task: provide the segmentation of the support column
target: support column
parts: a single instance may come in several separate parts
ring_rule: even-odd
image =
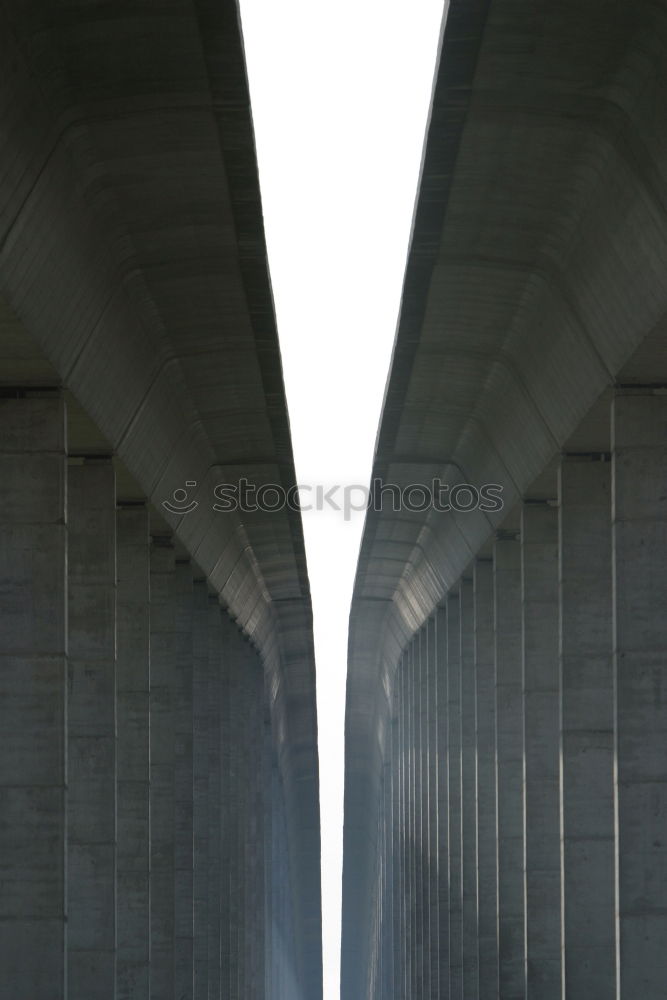
[[[250,794],[249,809],[250,826],[248,840],[251,859],[250,869],[251,895],[249,919],[249,965],[250,997],[261,997],[261,986],[264,976],[264,877],[263,850],[264,834],[262,788],[262,763],[263,709],[264,705],[263,690],[263,665],[255,649],[248,644],[250,713],[249,738],[249,764],[248,785]]]
[[[424,729],[425,697],[423,678],[422,635],[421,631],[414,636],[412,643],[413,653],[413,680],[415,703],[414,719],[415,729],[415,866],[416,888],[416,969],[415,996],[421,998],[426,995],[427,985],[426,978],[428,935],[428,904],[426,892],[427,886],[427,839],[424,834],[427,829],[427,791]]]
[[[272,988],[269,1000],[284,1000],[285,992],[285,976],[287,945],[287,929],[283,916],[285,885],[283,866],[283,820],[281,806],[281,791],[277,760],[274,753],[272,764],[272,778],[271,776],[273,826],[272,859]]]
[[[461,698],[460,595],[458,590],[447,597],[447,683],[448,749],[448,812],[449,830],[448,834],[449,888],[449,1000],[463,1000],[463,918],[461,784]]]
[[[478,919],[479,923],[478,944],[479,1000],[497,1000],[498,992],[497,887],[496,794],[496,739],[493,619],[493,561],[477,559],[474,566],[474,652],[476,695],[477,824],[478,890]]]
[[[474,602],[473,579],[463,578],[460,584],[460,629],[461,683],[461,736],[462,758],[461,764],[462,786],[462,896],[463,960],[463,994],[466,1000],[479,1000],[477,885],[476,758],[476,703],[474,649]]]
[[[150,792],[151,848],[151,1000],[171,1000],[174,991],[175,907],[174,822],[174,715],[176,660],[176,606],[174,588],[175,566],[173,545],[168,537],[155,537],[151,552],[151,692],[150,697],[151,719],[151,788]]]
[[[241,745],[244,723],[242,715],[243,706],[238,649],[240,638],[235,630],[229,634],[229,642],[226,646],[226,670],[228,674],[229,706],[229,743],[228,802],[229,806],[225,855],[228,859],[228,875],[225,880],[229,887],[230,1000],[243,1000],[242,987],[243,939],[242,925],[243,915],[243,875],[241,846],[243,831],[241,808],[242,762]],[[283,826],[281,830],[278,883],[281,895],[282,911],[277,919],[281,934],[281,951],[278,957],[282,994],[288,990],[288,967],[287,963],[285,914],[286,904],[286,851]],[[282,809],[282,788],[279,771],[277,767],[276,776]]]
[[[0,938],[0,996],[36,1000],[66,1000],[66,890],[65,879],[66,819],[67,608],[66,457],[65,407],[61,396],[54,394],[46,397],[0,398],[0,587],[3,597],[0,612]]]
[[[111,459],[79,461],[68,468],[68,614],[69,618],[68,793],[68,949],[68,1000],[116,1000],[116,552],[115,475]]]
[[[383,854],[384,864],[382,916],[383,920],[382,935],[383,972],[381,994],[387,1000],[392,1000],[393,996],[393,858],[392,845],[393,829],[392,784],[391,716],[389,717],[385,740],[385,757],[383,781],[384,815],[384,835]]]
[[[235,952],[236,918],[235,901],[232,897],[234,880],[239,878],[233,831],[237,820],[234,788],[237,777],[234,759],[234,729],[237,707],[232,701],[233,691],[232,678],[235,644],[238,637],[236,627],[226,613],[222,612],[220,617],[222,636],[220,704],[221,802],[221,853],[220,857],[221,873],[220,911],[221,927],[221,984],[223,997],[236,997],[238,990],[237,956]]]
[[[194,728],[193,749],[194,789],[193,814],[194,862],[193,883],[194,905],[194,1000],[208,1000],[208,916],[209,894],[208,865],[208,754],[209,732],[208,671],[208,588],[205,580],[198,580],[194,582],[193,599],[193,724]]]
[[[174,713],[175,739],[174,781],[175,811],[175,1000],[193,1000],[194,980],[194,784],[193,749],[194,732],[193,577],[190,562],[179,562],[176,567],[175,579],[176,625],[176,642],[175,709]]]
[[[267,695],[265,691],[263,703],[263,782],[264,838],[265,889],[264,910],[264,968],[263,991],[260,1000],[274,1000],[275,992],[273,976],[273,955],[275,947],[275,936],[273,915],[275,903],[274,872],[274,852],[276,814],[273,805],[273,745],[270,712]]]
[[[208,602],[208,707],[209,712],[208,733],[208,901],[208,980],[209,1000],[218,1000],[221,996],[221,897],[222,892],[221,869],[221,693],[222,667],[222,634],[221,611],[217,596],[209,595]]]
[[[389,734],[391,745],[391,826],[392,878],[391,890],[392,896],[392,928],[391,932],[392,946],[392,985],[391,1000],[400,1000],[401,992],[401,937],[400,908],[402,903],[401,890],[401,840],[400,755],[398,717],[398,681],[400,666],[399,661],[393,687],[392,712]]]
[[[613,507],[614,639],[616,779],[617,875],[618,1000],[663,996],[667,979],[667,908],[664,901],[667,878],[667,676],[665,665],[667,645],[667,492],[667,397],[663,391],[630,391],[617,393],[613,405]]]
[[[436,637],[436,620],[433,616],[427,623],[425,631],[425,648],[427,679],[426,699],[427,705],[426,722],[429,753],[428,762],[428,787],[429,803],[428,812],[429,834],[429,967],[430,992],[425,1000],[440,1000],[439,945],[439,901],[440,863],[438,837],[438,771],[439,767],[438,744],[438,703]]]
[[[406,690],[405,651],[399,662],[397,681],[397,701],[398,765],[398,780],[399,792],[398,815],[399,885],[397,924],[398,954],[398,973],[397,988],[400,995],[408,997],[407,982],[407,922],[406,918],[407,902],[407,872],[406,787]]]
[[[448,735],[447,682],[447,636],[448,632],[447,609],[446,605],[437,609],[435,620],[435,647],[437,687],[437,734],[438,756],[437,793],[439,870],[438,875],[438,971],[441,993],[445,997],[449,988],[449,892],[449,771]]]
[[[118,822],[117,865],[117,992],[118,1000],[148,1000],[150,979],[150,708],[150,561],[149,516],[145,505],[120,506],[117,512],[117,800]]]
[[[410,998],[416,998],[419,979],[418,926],[417,869],[417,737],[416,714],[417,692],[415,684],[415,642],[411,642],[408,648],[408,682],[407,686],[408,708],[408,748],[409,758],[408,781],[408,836],[410,895],[410,949],[409,953],[410,969]]]
[[[239,729],[238,744],[239,748],[238,765],[239,780],[238,791],[238,807],[240,820],[237,845],[238,868],[240,875],[240,915],[238,928],[239,932],[239,999],[243,1000],[250,994],[249,929],[250,876],[249,853],[249,820],[250,800],[249,777],[249,745],[250,723],[248,677],[248,660],[244,641],[239,634],[239,644],[237,664],[239,684]]]
[[[526,1000],[561,1000],[561,895],[559,762],[558,509],[552,504],[525,502],[522,511],[523,700],[524,772],[526,979]]]
[[[497,846],[498,886],[498,995],[505,1000],[525,1000],[525,985],[523,795],[522,659],[521,642],[521,560],[520,545],[515,534],[499,533],[494,546],[494,645],[495,649]]]
[[[609,461],[592,461],[590,456],[568,456],[562,460],[559,473],[560,614],[561,820],[563,904],[562,944],[564,991],[569,1000],[604,1000],[615,995],[614,838],[613,793],[614,789],[611,532],[611,470]]]

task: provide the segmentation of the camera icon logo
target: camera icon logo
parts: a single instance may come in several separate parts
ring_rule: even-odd
[[[199,505],[197,501],[191,500],[188,504],[188,489],[179,488],[174,491],[171,500],[162,501],[162,506],[171,514],[179,515],[187,514],[195,510]],[[186,481],[185,486],[189,489],[197,486],[197,481]]]

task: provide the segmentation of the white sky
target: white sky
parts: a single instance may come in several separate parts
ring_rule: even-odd
[[[408,242],[443,11],[443,0],[240,0],[268,246],[298,482],[302,484],[369,483],[374,446],[397,319]],[[344,708],[348,614],[363,520],[361,513],[344,523],[341,513],[304,513],[304,528],[315,623],[321,795],[324,977],[324,1000],[339,1000],[339,969],[343,801]]]

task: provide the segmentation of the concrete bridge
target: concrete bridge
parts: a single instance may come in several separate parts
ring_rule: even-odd
[[[0,996],[5,1000],[210,1000],[214,997],[316,1000],[321,996],[320,852],[314,670],[310,601],[300,520],[288,510],[262,514],[214,511],[214,488],[221,483],[295,483],[266,253],[238,11],[234,0],[116,0],[112,3],[8,0],[0,4],[0,799]]]
[[[659,1000],[667,988],[667,280],[667,5],[660,1],[451,0],[443,36],[393,361],[377,444],[374,476],[401,489],[438,480],[457,494],[456,509],[437,511],[414,489],[397,511],[389,503],[367,517],[352,606],[347,697],[342,1000],[611,1000]],[[491,483],[503,487],[504,510],[481,509],[474,492]]]

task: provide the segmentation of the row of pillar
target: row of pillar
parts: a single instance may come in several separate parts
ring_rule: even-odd
[[[0,996],[24,1000],[290,1000],[295,997],[290,883],[283,796],[267,707],[262,662],[188,562],[177,562],[171,537],[151,537],[146,504],[118,505],[112,459],[68,459],[64,401],[58,393],[26,393],[0,402]]]
[[[375,1000],[607,1000],[663,997],[667,978],[667,669],[667,396],[660,392],[637,390],[617,393],[612,409],[612,455],[563,455],[554,500],[522,503],[520,530],[497,533],[491,558],[478,558],[406,649],[397,668],[378,817],[378,877],[369,994]]]

